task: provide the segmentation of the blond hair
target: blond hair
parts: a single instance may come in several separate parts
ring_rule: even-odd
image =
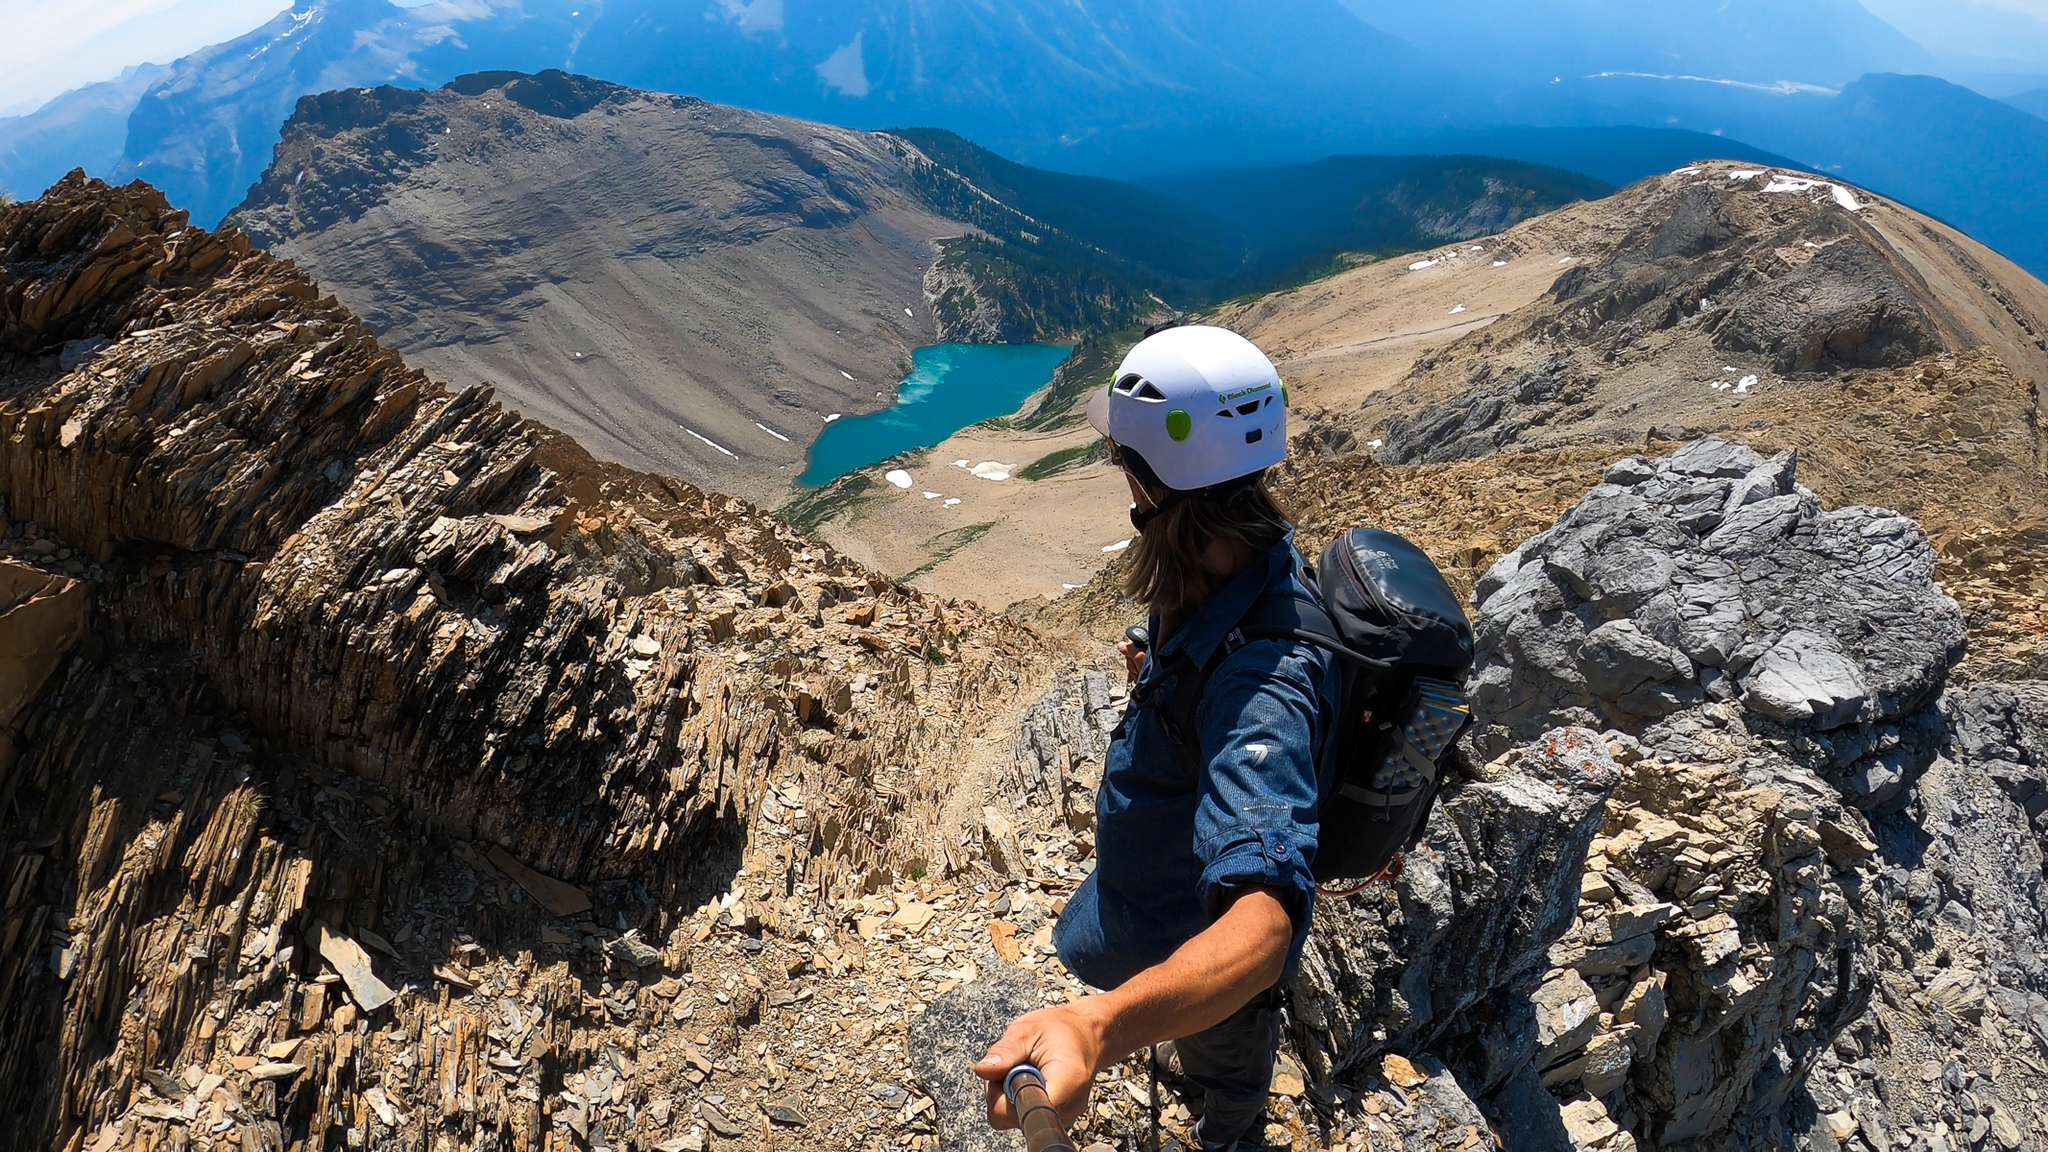
[[[1173,495],[1178,498],[1148,523],[1132,550],[1130,564],[1123,581],[1126,594],[1147,607],[1167,614],[1194,608],[1216,591],[1224,575],[1213,570],[1207,557],[1212,546],[1220,541],[1262,555],[1280,542],[1291,528],[1288,517],[1262,474],[1248,483]]]

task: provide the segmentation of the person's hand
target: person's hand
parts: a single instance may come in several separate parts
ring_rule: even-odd
[[[1093,1080],[1100,1067],[1103,1051],[1103,1032],[1084,1006],[1087,999],[1026,1014],[1015,1022],[972,1070],[987,1081],[989,1121],[996,1130],[1015,1129],[1019,1122],[1003,1092],[1003,1080],[1013,1068],[1025,1063],[1034,1064],[1044,1074],[1050,1099],[1064,1126],[1071,1126],[1084,1112]]]
[[[1137,646],[1135,642],[1127,639],[1118,642],[1117,649],[1127,661],[1127,675],[1129,683],[1136,683],[1142,674],[1148,655],[1146,650]]]

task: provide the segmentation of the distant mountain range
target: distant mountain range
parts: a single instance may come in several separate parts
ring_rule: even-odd
[[[74,168],[84,168],[95,175],[109,176],[121,165],[128,136],[129,120],[141,98],[167,70],[154,64],[130,68],[118,79],[78,88],[46,104],[32,115],[0,118],[0,189],[22,198],[36,195]]]
[[[1989,96],[2003,99],[2017,92],[2048,88],[2048,21],[2015,10],[1998,0],[1942,0],[1941,4],[1918,0],[1861,0],[1863,6],[1932,52],[1940,63],[1934,74],[1972,87]]]
[[[1342,250],[1384,251],[1481,235],[1612,189],[1594,179],[1509,160],[1344,158],[1308,167],[1223,173],[1198,182],[1206,198],[1018,165],[943,129],[861,132],[635,89],[555,71],[472,73],[431,92],[381,85],[302,98],[262,179],[228,220],[265,248],[299,261],[391,343],[444,381],[494,384],[518,409],[573,432],[596,454],[766,500],[780,500],[827,417],[879,408],[916,347],[941,341],[1077,343],[1318,269]],[[1287,197],[1256,197],[1259,185],[1291,187]]]
[[[1854,0],[1464,0],[1456,4],[1419,4],[1409,0],[1342,0],[1360,19],[1472,72],[1491,72],[1506,79],[1547,81],[1611,72],[1693,76],[1768,85],[1786,82],[1835,87],[1874,71],[1927,72],[1939,67],[1936,56]]]
[[[2048,120],[2048,87],[2007,97],[2005,102],[2044,120]]]
[[[1359,124],[1393,110],[1406,122],[1448,103],[1451,86],[1420,52],[1362,23],[1334,0],[1009,0],[997,10],[954,0],[750,0],[442,0],[408,9],[380,0],[301,0],[299,6],[246,36],[182,59],[124,114],[105,92],[106,119],[127,118],[126,148],[112,175],[150,179],[209,224],[239,203],[268,160],[279,129],[300,95],[385,82],[432,86],[473,71],[561,68],[623,84],[855,127],[935,123],[1024,159],[1060,159],[1067,168],[1172,170],[1217,163],[1289,159],[1356,141]],[[0,182],[30,195],[66,168],[46,150],[0,170]]]
[[[300,0],[299,6],[249,35],[120,82],[91,86],[30,116],[0,122],[0,188],[31,196],[74,164],[116,179],[148,178],[205,224],[225,216],[256,182],[297,99],[315,92],[385,83],[429,88],[471,71],[560,68],[632,86],[866,129],[930,124],[1035,167],[1129,179],[1307,161],[1336,154],[1483,154],[1560,167],[1619,185],[1704,155],[1806,165],[1898,197],[1962,226],[2041,271],[2048,221],[2019,173],[2048,170],[2048,150],[2010,105],[1960,87],[1880,79],[1955,68],[1956,47],[1933,51],[1854,0],[1479,0],[1456,6],[1360,0],[1019,0],[996,6],[952,0],[446,0],[403,9],[383,0]],[[2029,68],[2029,48],[1999,66]]]
[[[1837,90],[1778,92],[1693,81],[1637,76],[1606,76],[1539,86],[1514,107],[1531,120],[1550,123],[1623,122],[1633,116],[1749,141],[1823,172],[1896,198],[1968,232],[2041,276],[2048,270],[2048,122],[2021,109],[1935,77],[1873,73]]]

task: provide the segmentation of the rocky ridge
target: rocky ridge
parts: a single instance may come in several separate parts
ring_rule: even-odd
[[[689,1036],[629,1028],[650,968],[690,980],[690,953],[716,920],[759,955],[763,918],[798,936],[829,896],[959,867],[958,824],[943,812],[977,722],[1016,690],[1043,643],[1012,624],[877,579],[740,502],[594,462],[563,437],[504,412],[483,388],[450,394],[408,367],[288,264],[251,250],[237,233],[194,230],[153,191],[74,180],[0,215],[0,426],[9,733],[0,748],[5,911],[0,913],[0,1090],[18,1120],[4,1140],[21,1147],[244,1138],[295,1147],[370,1132],[380,1144],[431,1130],[468,1143],[549,1146],[610,1104],[652,1107],[589,1086],[661,1051],[685,1062]],[[574,1124],[552,1095],[566,1076],[584,1089]]]
[[[1219,310],[1218,320],[1271,348],[1314,425],[1291,484],[1312,507],[1414,487],[1406,468],[1372,473],[1367,458],[1457,480],[1490,504],[1519,477],[1605,454],[1577,483],[1594,484],[1601,469],[1637,451],[1661,452],[1712,433],[1740,440],[1769,455],[1797,448],[1804,482],[1833,505],[1880,504],[1913,517],[1936,542],[1942,585],[1963,604],[1975,642],[1960,675],[1991,680],[2048,676],[2033,542],[2048,521],[2048,456],[2041,383],[2048,378],[2048,287],[1981,245],[1902,204],[1806,175],[1712,160],[1644,181],[1606,200],[1567,207],[1475,244],[1423,252]],[[1440,530],[1446,555],[1476,550],[1481,569],[1529,534],[1519,512],[1513,533],[1447,520]],[[1391,516],[1429,519],[1395,504]]]
[[[8,651],[47,654],[0,668],[16,704],[4,757],[0,1079],[26,1147],[405,1146],[720,1148],[967,1146],[917,1029],[992,972],[1033,968],[1024,1002],[1078,992],[1050,954],[1051,921],[1090,865],[1089,797],[1123,693],[1101,673],[1048,683],[1070,656],[1019,626],[889,586],[736,502],[592,463],[566,441],[415,375],[284,265],[193,229],[149,192],[76,183],[0,217],[7,589],[0,599]],[[1472,762],[1401,881],[1324,907],[1292,1019],[1269,1144],[1380,1149],[1715,1147],[2006,1149],[2037,1146],[2048,1013],[2040,964],[2046,699],[2028,682],[1947,688],[1963,614],[1936,589],[1934,545],[1905,518],[1826,502],[1801,488],[1795,460],[1709,440],[1662,459],[1552,456],[1522,474],[1399,472],[1343,458],[1339,434],[1295,481],[1333,484],[1310,516],[1355,514],[1335,474],[1469,490],[1502,533],[1544,529],[1491,571],[1485,546],[1444,558],[1479,595],[1489,674]],[[1133,1063],[1105,1077],[1082,1138],[1119,1149],[1192,1119]],[[1724,579],[1737,567],[1739,622],[1688,591]],[[1567,616],[1588,634],[1575,651],[1524,660]]]
[[[1778,171],[1714,162],[1644,181],[1606,205],[1603,220],[1581,220],[1579,252],[1556,262],[1557,276],[1544,297],[1416,362],[1401,393],[1379,397],[1369,414],[1384,427],[1388,462],[1440,461],[1487,453],[1511,446],[1638,440],[1646,427],[1741,428],[1749,397],[1798,392],[1826,379],[1913,365],[1934,356],[1987,348],[2022,379],[2038,380],[2048,365],[2048,298],[2037,281],[1926,218],[1863,191]],[[1518,260],[1521,243],[1512,231],[1491,249],[1496,259]],[[1531,237],[1572,224],[1560,216],[1531,231]]]

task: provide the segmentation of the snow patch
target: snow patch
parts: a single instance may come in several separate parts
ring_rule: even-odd
[[[688,435],[728,457],[736,458],[736,453],[730,450],[689,428],[679,425]]]
[[[942,494],[935,492],[925,491],[920,494],[927,501],[941,498]]]
[[[855,378],[849,373],[841,369],[840,373],[844,379],[850,382],[855,382]]]
[[[885,476],[886,480],[895,487],[902,490],[908,490],[915,484],[912,476],[906,471],[899,469],[889,471]]]
[[[955,467],[965,470],[971,468],[970,461],[962,459],[952,462]]]
[[[1440,259],[1427,259],[1410,264],[1408,270],[1412,272],[1416,272],[1428,269],[1436,266],[1443,261]]]
[[[1373,440],[1368,442],[1368,448],[1375,450],[1382,448],[1384,445],[1384,441],[1380,440]]]
[[[1121,552],[1129,548],[1134,541],[1131,539],[1126,539],[1117,543],[1102,548],[1101,551],[1106,554],[1116,553]]]
[[[829,424],[842,418],[841,414],[835,413],[824,416],[824,422]]]
[[[1824,182],[1793,177],[1774,175],[1763,189],[1764,193],[1804,193],[1820,187]]]
[[[1011,475],[1011,466],[993,461],[985,461],[974,465],[969,472],[977,478],[999,482],[1009,480]]]
[[[1449,314],[1454,315],[1461,314],[1467,311],[1467,306],[1460,304],[1452,308]]]
[[[1740,395],[1748,394],[1759,382],[1759,378],[1755,375],[1744,376],[1734,389],[1734,393]]]
[[[1682,176],[1696,174],[1702,170],[1695,166],[1687,166],[1675,170],[1670,174],[1676,176]]]
[[[906,307],[904,310],[906,316],[914,318],[915,314],[910,308]]]
[[[1840,185],[1830,185],[1833,198],[1838,205],[1850,212],[1860,212],[1864,206],[1850,190]]]
[[[782,0],[720,0],[726,19],[737,26],[745,35],[781,33],[784,27],[784,4]],[[572,17],[581,14],[572,11]]]
[[[784,442],[789,442],[789,437],[776,431],[757,421],[755,421],[755,426],[775,438]]]
[[[857,34],[852,42],[837,49],[823,62],[816,66],[815,71],[823,82],[841,95],[856,98],[865,98],[872,90],[864,69],[864,31]]]
[[[1716,85],[1753,90],[1785,97],[1808,93],[1832,96],[1839,95],[1838,90],[1801,82],[1782,80],[1770,83],[1745,82],[1731,79],[1682,74],[1665,74],[1624,71],[1609,71],[1594,74],[1588,79],[1628,78]]]
[[[1084,585],[1068,583],[1063,583],[1061,587],[1066,591],[1071,591],[1081,589]]]
[[[1735,181],[1749,181],[1766,174],[1768,170],[1739,170],[1728,174],[1729,179]]]
[[[1492,267],[1497,268],[1505,267],[1508,265],[1508,261],[1502,260],[1497,260],[1493,262]]]
[[[944,501],[944,507],[954,507],[960,505],[963,501],[959,498],[949,498]]]

